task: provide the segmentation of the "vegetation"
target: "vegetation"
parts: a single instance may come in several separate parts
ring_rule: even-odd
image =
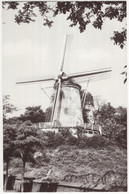
[[[127,155],[126,150],[121,148],[110,141],[107,145],[100,144],[99,146],[95,147],[95,144],[92,148],[92,142],[94,142],[94,139],[92,139],[91,146],[79,146],[75,145],[63,144],[59,146],[52,148],[54,147],[46,147],[43,155],[36,158],[36,163],[32,166],[29,162],[26,167],[26,171],[25,176],[32,177],[32,176],[36,178],[37,179],[43,180],[46,176],[49,170],[51,170],[51,174],[48,178],[54,181],[59,181],[63,180],[66,175],[70,175],[79,176],[85,175],[89,173],[97,174],[101,176],[102,175],[104,175],[107,171],[111,171],[112,170],[118,173],[121,173],[126,174],[127,172]],[[21,174],[21,170],[19,173],[19,168],[15,166],[15,162],[13,159],[14,166],[16,170],[14,173],[16,175]]]
[[[7,184],[8,178],[8,172],[10,160],[14,157],[15,153],[15,147],[14,143],[16,136],[16,126],[11,125],[7,124],[4,124],[3,127],[3,147],[4,151],[3,156],[4,161],[6,164],[6,170],[5,179],[4,190],[6,191]]]
[[[24,2],[24,3],[13,1],[15,2],[5,2],[7,1],[3,2],[3,8],[9,9],[16,10],[18,9],[18,13],[15,16],[15,22],[19,24],[24,23],[36,22],[36,16],[37,18],[36,9],[37,9],[43,19],[43,25],[46,26],[50,27],[52,26],[54,22],[54,18],[58,15],[62,14],[66,14],[67,16],[67,20],[71,21],[70,27],[74,27],[75,26],[79,27],[80,32],[84,32],[89,24],[92,24],[94,28],[99,29],[101,30],[105,19],[107,18],[111,20],[115,18],[118,22],[122,22],[126,16],[126,1],[119,1],[121,2],[115,1],[104,1],[97,2],[93,1],[93,2],[89,1],[77,2],[79,1],[71,2],[66,2],[68,1],[60,2],[55,2],[55,3],[51,5],[47,2]],[[112,40],[122,48],[125,45],[127,30],[123,28],[122,32],[115,31],[113,37],[110,39]],[[49,17],[51,14],[53,17]],[[22,7],[18,5],[20,5],[21,3]]]
[[[100,109],[95,112],[95,117],[96,123],[101,125],[103,130],[103,134],[106,138],[110,139],[114,139],[116,140],[125,147],[127,146],[127,109],[122,107],[114,108],[108,103],[109,104],[105,104],[98,108]],[[122,140],[123,142],[123,143],[121,142]]]
[[[8,116],[8,114],[12,113],[12,112],[17,110],[17,108],[9,102],[10,98],[10,96],[9,95],[5,95],[3,98],[3,118],[4,122],[5,122]]]
[[[104,132],[102,137],[97,135],[90,138],[86,137],[83,133],[85,129],[77,127],[77,137],[73,136],[68,128],[60,128],[58,133],[52,132],[45,132],[34,127],[33,123],[29,121],[20,121],[20,119],[16,117],[11,119],[4,119],[3,133],[4,143],[3,147],[4,149],[4,160],[6,172],[5,185],[5,191],[9,173],[8,172],[9,166],[13,167],[13,170],[10,172],[14,175],[21,175],[22,179],[22,192],[23,190],[23,186],[24,176],[34,176],[41,179],[46,176],[51,169],[50,175],[52,180],[58,181],[63,179],[67,174],[71,174],[80,176],[86,173],[90,173],[103,174],[110,170],[117,172],[126,174],[127,168],[127,163],[126,159],[127,155],[126,151],[127,143],[127,112],[126,108],[120,107],[114,108],[109,104],[102,104],[99,108],[95,113],[95,118],[96,122],[102,125]],[[7,105],[10,107],[10,104]]]
[[[25,112],[24,115],[21,115],[20,119],[24,122],[28,120],[29,120],[33,123],[44,122],[45,118],[45,114],[41,108],[41,106],[34,106],[32,107],[27,107]]]
[[[4,189],[6,192],[6,188],[8,179],[8,170],[10,161],[14,155],[15,151],[14,141],[16,137],[16,127],[15,125],[7,124],[6,123],[8,119],[8,117],[7,119],[8,114],[12,113],[12,112],[17,110],[15,106],[14,108],[14,104],[13,106],[9,101],[10,96],[8,95],[7,95],[3,97],[3,150],[4,148],[3,157],[4,161],[6,164],[6,169],[5,180]]]
[[[61,14],[66,15],[66,21],[67,19],[70,23],[69,27],[75,27],[79,28],[80,32],[81,33],[85,32],[87,28],[90,24],[96,29],[97,29],[101,30],[106,19],[113,20],[115,20],[119,22],[123,22],[126,17],[127,13],[126,6],[126,1],[81,1],[83,2],[77,1],[67,1],[61,2],[63,1],[53,2],[53,3],[37,1],[37,2],[33,1],[27,2],[17,2],[19,1],[10,2],[4,1],[2,4],[3,9],[7,9],[8,10],[10,9],[15,11],[14,19],[17,24],[35,22],[37,17],[40,15],[42,17],[43,21],[43,26],[52,27],[54,23],[54,18]],[[127,31],[126,27],[124,27],[119,31],[114,31],[112,37],[109,38],[115,43],[113,44],[119,45],[122,50],[124,46],[125,46],[127,38]],[[126,70],[122,72],[126,77],[124,81],[125,84],[127,80],[127,72]],[[124,68],[128,67],[125,64]]]
[[[52,169],[51,177],[58,180],[62,180],[66,174],[73,173],[71,174],[81,175],[85,173],[94,173],[101,174],[104,172],[112,169],[121,173],[127,173],[127,155],[126,151],[127,145],[127,109],[122,107],[115,108],[108,104],[104,104],[96,111],[94,115],[96,123],[101,125],[103,130],[103,136],[96,136],[89,138],[83,136],[83,128],[77,128],[77,137],[72,136],[72,135],[68,129],[61,129],[59,133],[50,132],[46,133],[39,130],[33,127],[32,123],[44,122],[45,118],[45,114],[40,106],[34,107],[27,107],[25,113],[19,117],[12,118],[8,118],[9,114],[18,109],[9,102],[9,97],[7,94],[3,99],[3,137],[4,161],[6,168],[5,184],[4,187],[6,191],[6,184],[7,186],[9,163],[22,174],[22,184],[23,182],[26,171],[31,171],[36,178],[42,178],[42,174],[47,174],[48,170]],[[12,2],[3,1],[2,5],[4,9],[11,9],[18,12],[14,16],[15,22],[20,25],[22,23],[28,23],[36,21],[37,16],[35,10],[37,9],[43,20],[43,25],[50,27],[54,24],[54,18],[61,14],[64,14],[70,22],[70,27],[78,27],[81,34],[85,32],[88,25],[92,24],[95,29],[102,29],[105,19],[116,20],[121,23],[126,17],[126,1],[102,1],[98,2],[92,1],[76,2],[55,2],[51,4],[47,2],[20,2],[16,1]],[[119,31],[114,31],[112,37],[109,38],[122,49],[126,43],[127,37],[127,31],[125,27]],[[127,73],[126,68],[128,66],[124,65],[125,70],[122,72],[126,77],[124,84],[127,80]],[[19,170],[19,165],[17,158],[19,158],[22,166],[22,170]],[[45,111],[51,113],[51,108]],[[22,192],[23,190],[23,183],[22,185]],[[35,155],[39,152],[38,156]]]
[[[14,158],[20,157],[23,163],[22,172],[22,184],[21,191],[23,191],[23,189],[24,175],[26,162],[34,162],[34,154],[36,151],[37,150],[41,149],[43,144],[39,138],[39,133],[37,129],[31,126],[33,124],[29,121],[24,122],[21,122],[19,118],[15,117],[15,119],[7,119],[7,114],[17,109],[14,106],[8,102],[9,98],[8,96],[5,96],[3,102],[3,108],[4,112],[3,121],[4,125],[3,126],[3,141],[4,157],[4,161],[6,164],[6,168],[5,181],[4,190],[6,191],[7,184],[8,178],[8,170],[10,161]],[[31,120],[33,120],[35,118],[32,113],[31,115],[32,115],[31,119],[30,117],[27,117]],[[36,107],[35,111],[40,109],[40,107]],[[27,110],[31,110],[30,106]],[[38,118],[39,114],[36,114],[37,118]],[[40,112],[42,116],[42,111],[40,111]],[[25,111],[25,116],[27,115]],[[32,109],[33,111],[35,110],[33,109]]]
[[[42,145],[40,139],[38,138],[37,129],[36,129],[32,127],[30,122],[25,122],[18,128],[17,133],[16,140],[14,141],[15,147],[15,153],[16,157],[20,157],[22,161],[23,165],[22,174],[22,179],[21,192],[23,192],[24,175],[25,171],[25,167],[27,162],[35,162],[34,159],[34,154],[38,149],[42,147]]]

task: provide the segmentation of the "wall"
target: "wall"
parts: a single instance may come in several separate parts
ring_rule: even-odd
[[[71,84],[67,85],[63,84],[62,87],[59,104],[58,103],[57,108],[55,114],[55,126],[59,127],[57,126],[59,125],[63,127],[71,127],[82,126],[84,125],[83,120],[82,110],[81,103],[80,93],[80,89],[77,85]]]

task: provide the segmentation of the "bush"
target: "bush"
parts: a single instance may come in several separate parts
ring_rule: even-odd
[[[46,143],[46,147],[53,147],[54,148],[63,144],[64,144],[65,140],[65,138],[61,135],[63,134],[57,133],[57,134],[54,132],[50,132],[46,133],[47,138]]]
[[[89,141],[89,147],[97,148],[98,147],[102,147],[106,145],[106,140],[103,136],[97,135],[92,137],[91,137]]]
[[[65,140],[65,139],[61,134],[57,133],[58,134],[55,134],[54,138],[55,144],[56,146],[60,146],[60,145],[64,144]]]
[[[71,136],[71,132],[70,132],[69,128],[65,127],[61,128],[60,127],[59,131],[61,135],[65,138],[68,138],[66,137]]]
[[[69,135],[66,139],[65,143],[67,144],[65,145],[71,145],[71,146],[79,144],[78,143],[78,138],[75,137],[71,135]]]
[[[89,138],[85,136],[81,138],[79,138],[78,145],[79,148],[85,148],[90,146],[88,146],[89,142],[90,138]]]
[[[125,134],[121,134],[117,136],[116,140],[114,139],[110,140],[105,137],[100,135],[96,135],[92,137],[83,136],[78,138],[71,135],[71,134],[68,130],[65,130],[61,131],[59,132],[61,133],[49,132],[44,135],[46,136],[45,143],[46,147],[51,147],[55,148],[59,146],[65,145],[66,146],[75,146],[79,148],[102,148],[110,146],[123,146],[121,147],[126,148],[126,143]]]
[[[127,149],[127,132],[128,131],[124,130],[120,132],[115,139],[117,141],[119,145],[120,146],[125,149]]]
[[[105,147],[111,143],[112,142],[108,140],[102,136],[98,135],[88,138],[89,137],[82,137],[78,143],[78,147],[81,148],[85,148],[89,147],[94,148],[101,148]]]

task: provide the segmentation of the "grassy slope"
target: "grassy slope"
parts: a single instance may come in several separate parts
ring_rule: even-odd
[[[50,159],[46,162],[47,161],[42,161],[42,166],[35,168],[28,164],[27,169],[26,176],[35,177],[38,179],[43,179],[47,174],[50,169],[52,169],[50,175],[51,178],[58,181],[63,180],[64,176],[68,174],[73,174],[77,176],[78,176],[90,173],[94,173],[100,175],[104,175],[106,171],[112,170],[119,173],[127,173],[127,161],[126,159],[127,155],[126,150],[120,148],[116,146],[109,146],[105,148],[100,149],[90,148],[84,149],[78,148],[75,146],[63,146],[63,145],[55,149],[50,148],[45,150],[46,156],[46,157]],[[17,168],[15,169],[15,173],[16,175],[20,174],[21,170],[18,168],[21,166],[18,160]],[[16,167],[16,164],[12,161],[13,166]]]

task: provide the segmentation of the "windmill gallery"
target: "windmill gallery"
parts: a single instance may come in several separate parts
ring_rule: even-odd
[[[65,55],[67,44],[68,35],[66,36],[65,36],[61,63],[60,67],[60,71],[57,76],[51,75],[36,78],[32,79],[28,78],[23,79],[19,79],[16,84],[25,84],[29,83],[46,82],[50,82],[52,85],[53,90],[53,94],[51,98],[52,99],[50,105],[51,109],[51,113],[48,116],[49,119],[45,120],[50,122],[39,123],[39,128],[46,129],[50,129],[54,130],[63,127],[76,129],[77,127],[81,127],[85,129],[84,132],[86,135],[101,134],[101,128],[95,129],[94,125],[93,112],[93,105],[89,102],[86,103],[86,97],[88,93],[87,88],[82,90],[81,87],[80,83],[83,82],[87,82],[87,87],[90,80],[91,81],[95,81],[101,79],[105,79],[110,74],[111,70],[110,68],[99,69],[97,70],[71,74],[66,74],[63,70],[64,65]],[[88,128],[83,115],[83,114],[88,111],[89,123]],[[42,90],[46,93],[43,87]]]

